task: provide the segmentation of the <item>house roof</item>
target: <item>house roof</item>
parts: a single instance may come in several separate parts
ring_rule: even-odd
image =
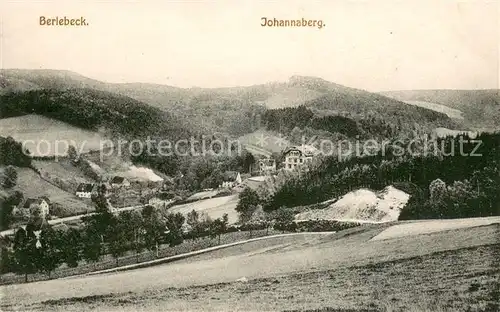
[[[294,146],[287,148],[284,152],[285,155],[289,153],[291,151],[298,151],[302,154],[304,155],[311,156],[317,153],[318,151],[314,146],[308,145],[301,145],[299,146]]]
[[[267,166],[273,166],[275,164],[275,160],[271,158],[261,158],[263,159],[259,159],[259,163],[262,163],[266,165]]]
[[[77,188],[76,192],[92,192],[93,188],[94,188],[94,184],[88,183],[80,183]]]
[[[38,198],[41,200],[44,200],[48,203],[50,204],[50,199],[46,196],[42,196]]]
[[[111,179],[110,183],[115,184],[120,184],[124,182],[125,178],[120,176],[115,176]]]
[[[30,208],[31,206],[31,205],[35,204],[39,205],[40,204],[45,200],[48,204],[49,203],[48,198],[44,197],[39,197],[41,198],[28,198],[24,203],[23,208]]]
[[[226,181],[235,181],[237,179],[239,172],[233,171],[226,171],[223,176],[223,180]]]
[[[58,223],[60,224],[56,224],[52,226],[53,229],[57,231],[66,232],[69,230],[69,226],[67,226],[67,225],[63,223]]]

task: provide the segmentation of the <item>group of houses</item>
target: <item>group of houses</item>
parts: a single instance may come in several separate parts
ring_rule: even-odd
[[[304,145],[302,146],[293,146],[286,149],[283,153],[283,170],[291,171],[296,169],[303,165],[310,163],[313,159],[317,152],[315,148],[311,146]],[[114,176],[104,183],[83,183],[79,184],[76,190],[75,195],[80,198],[84,198],[91,199],[93,194],[97,194],[99,185],[104,185],[106,190],[113,189],[128,188],[131,184],[125,177],[119,176]],[[277,173],[277,164],[275,159],[270,157],[258,157],[250,169],[251,173],[256,173],[260,175],[269,175]],[[236,187],[242,183],[242,178],[240,172],[229,171],[224,174],[223,182],[218,187],[229,189]]]
[[[299,168],[299,167],[312,162],[313,159],[317,152],[317,151],[314,147],[306,145],[302,145],[297,147],[298,146],[291,147],[285,150],[284,155],[285,160],[284,161],[284,170],[293,170]]]
[[[281,170],[290,171],[295,170],[308,164],[310,164],[318,153],[317,149],[312,146],[303,145],[301,146],[293,146],[286,149],[283,153],[283,159],[284,157],[283,165]],[[258,157],[255,161],[255,163],[250,166],[250,173],[261,175],[274,175],[278,170],[276,160],[267,155],[263,157]],[[236,172],[226,172],[224,176],[224,180],[220,186],[220,188],[232,188],[242,183],[242,179],[240,173]]]
[[[283,165],[283,170],[291,171],[301,167],[302,166],[312,162],[314,158],[318,152],[317,149],[312,146],[306,145],[296,146],[289,147],[283,151],[283,157],[284,158]],[[277,165],[276,160],[270,157],[261,157],[256,160],[255,165],[251,167],[251,172],[257,173],[261,175],[265,175],[274,174],[277,170]]]
[[[84,199],[84,198],[91,199],[93,194],[97,194],[99,186],[105,185],[106,190],[110,189],[115,189],[125,187],[125,188],[130,186],[130,182],[123,177],[114,176],[116,177],[111,178],[108,183],[80,183],[77,187],[75,193],[77,197]],[[44,218],[50,215],[50,208],[51,202],[49,198],[45,196],[42,196],[37,198],[27,198],[21,202],[17,209],[22,209],[26,210],[30,212],[30,214],[36,213]]]
[[[20,208],[29,210],[30,211],[34,211],[36,207],[41,217],[45,217],[49,215],[50,211],[50,201],[48,197],[44,196],[41,197],[37,198],[28,198],[22,203]]]
[[[283,153],[283,166],[282,170],[290,171],[312,162],[317,153],[313,147],[307,146],[294,146],[286,149]],[[118,176],[114,176],[104,183],[80,183],[76,189],[75,194],[78,198],[87,199],[91,199],[93,195],[98,193],[101,186],[106,190],[128,188],[132,184],[124,177]],[[48,197],[43,196],[38,198],[28,198],[17,207],[21,209],[26,209],[30,211],[35,211],[44,217],[49,215],[51,202]],[[277,172],[277,168],[276,159],[269,157],[262,157],[257,159],[251,169],[252,173],[256,173],[262,175],[270,175]],[[232,171],[224,173],[223,183],[218,187],[223,188],[230,189],[242,184],[242,178],[239,172]]]
[[[99,186],[104,186],[106,190],[112,189],[127,188],[131,186],[130,182],[126,178],[119,176],[113,176],[108,182],[104,183],[80,183],[77,187],[75,195],[80,198],[86,198],[91,199],[92,195],[97,194]]]

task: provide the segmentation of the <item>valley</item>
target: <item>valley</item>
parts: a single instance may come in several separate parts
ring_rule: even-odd
[[[498,265],[500,182],[499,164],[500,138],[494,92],[480,90],[476,92],[424,91],[376,93],[340,85],[317,77],[293,76],[286,81],[231,88],[179,88],[166,85],[100,82],[69,71],[1,69],[0,74],[0,215],[1,279],[1,310],[30,310],[76,311],[87,309],[107,311],[158,310],[190,311],[194,310],[369,311],[421,311],[435,308],[441,311],[493,311],[497,306],[499,269]],[[321,140],[364,147],[360,153],[328,154],[316,145]],[[196,139],[200,144],[172,153],[160,153],[162,140],[175,144]],[[474,140],[479,140],[481,157],[467,157],[447,151],[475,149]],[[428,150],[427,139],[441,143],[442,150]],[[380,148],[365,149],[365,144],[375,141],[388,143]],[[404,154],[395,153],[397,141]],[[113,144],[123,140],[120,150]],[[470,107],[466,101],[481,105]]]

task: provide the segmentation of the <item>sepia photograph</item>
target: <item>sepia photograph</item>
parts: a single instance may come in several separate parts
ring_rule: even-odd
[[[500,2],[496,0],[273,0],[137,1],[99,0],[0,0],[0,311],[129,311],[427,312],[500,312]]]

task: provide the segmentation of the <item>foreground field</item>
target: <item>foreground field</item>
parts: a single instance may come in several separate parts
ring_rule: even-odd
[[[398,237],[382,240],[371,240],[392,225],[369,225],[329,234],[299,234],[249,243],[220,250],[164,265],[117,273],[64,279],[1,287],[0,291],[4,296],[0,307],[4,310],[35,310],[78,311],[82,310],[121,311],[207,310],[218,311],[238,310],[247,311],[303,310],[323,308],[327,311],[404,311],[448,310],[496,311],[499,296],[500,260],[500,224],[495,224],[476,226],[426,234]]]
[[[218,238],[205,237],[194,240],[186,240],[181,244],[172,247],[167,244],[159,245],[158,256],[157,258],[154,252],[146,250],[138,254],[132,251],[129,251],[117,260],[109,254],[103,255],[97,263],[88,263],[83,260],[79,262],[78,267],[72,268],[63,265],[56,269],[51,274],[51,278],[60,278],[85,274],[93,274],[105,270],[114,270],[117,266],[121,268],[134,265],[147,263],[151,261],[165,260],[165,258],[216,247],[220,245],[230,244],[277,234],[281,234],[281,231],[271,229],[267,230],[258,230],[250,232],[246,231],[231,232],[222,234],[219,242]],[[0,284],[6,284],[24,283],[24,276],[11,273],[0,275]],[[29,282],[49,280],[47,274],[40,273],[30,274],[28,278]]]

